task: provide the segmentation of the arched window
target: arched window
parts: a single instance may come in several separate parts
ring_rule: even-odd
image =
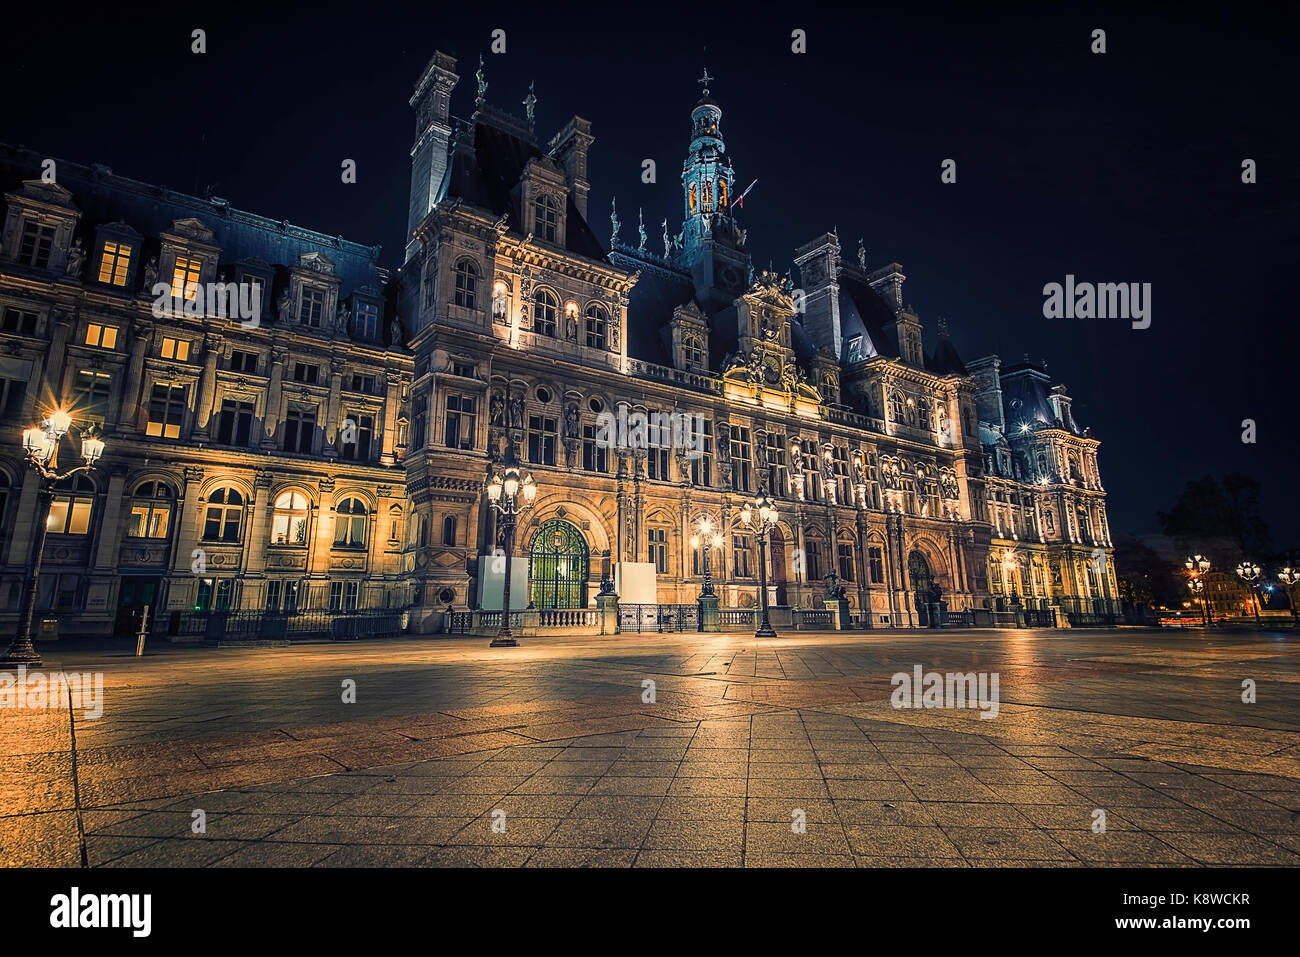
[[[607,349],[608,314],[604,306],[596,302],[592,302],[587,305],[585,312],[586,344],[589,348],[602,349]]]
[[[204,541],[238,542],[240,538],[244,501],[242,494],[234,488],[219,488],[208,496],[203,535]]]
[[[718,189],[719,207],[725,209],[728,205],[728,186],[725,179],[718,179]]]
[[[456,306],[472,309],[476,309],[479,269],[472,259],[462,259],[456,264],[454,272],[454,301]]]
[[[456,545],[457,523],[456,517],[448,515],[444,518],[442,538],[442,544],[452,546]]]
[[[711,181],[705,180],[702,185],[702,207],[705,212],[711,210],[713,195]]]
[[[77,475],[65,479],[55,485],[47,523],[47,532],[53,534],[83,535],[89,532],[95,487],[92,481],[84,475]]]
[[[335,508],[335,529],[334,546],[341,548],[364,548],[365,544],[367,521],[367,510],[363,501],[355,497],[350,497],[341,501]]]
[[[508,287],[504,281],[498,280],[493,286],[492,312],[494,319],[501,321],[505,320],[507,313],[507,299]]]
[[[700,339],[695,336],[687,336],[683,344],[683,360],[685,369],[693,371],[702,370],[705,365],[703,345]]]
[[[303,493],[296,491],[286,491],[279,494],[274,501],[272,517],[271,544],[301,546],[306,545],[307,539],[308,509],[308,499]]]
[[[142,484],[136,488],[133,498],[127,533],[126,537],[164,539],[168,536],[174,496],[173,490],[167,483],[150,481]]]
[[[559,300],[550,290],[543,288],[537,291],[534,297],[534,330],[537,334],[555,337],[559,305]]]
[[[539,196],[535,202],[535,235],[544,241],[551,242],[557,242],[559,214],[557,204],[551,196],[544,194]]]
[[[890,402],[892,418],[896,422],[902,421],[904,416],[904,411],[903,400],[901,394],[897,392],[893,392],[890,396]]]
[[[688,191],[688,207],[691,214],[695,214],[698,200],[697,197],[697,188],[696,184],[692,182],[689,186]]]

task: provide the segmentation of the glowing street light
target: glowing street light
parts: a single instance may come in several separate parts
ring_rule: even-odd
[[[54,485],[71,477],[95,468],[103,455],[105,444],[97,427],[92,425],[80,430],[82,465],[60,472],[57,463],[59,447],[62,440],[75,427],[72,418],[65,410],[59,409],[51,413],[40,426],[26,429],[22,434],[24,452],[28,464],[39,476],[35,531],[19,613],[17,631],[0,664],[39,666],[42,660],[32,644],[31,631]]]
[[[508,451],[504,469],[497,471],[484,486],[490,506],[499,517],[505,530],[505,560],[501,623],[496,638],[490,643],[490,647],[516,646],[520,643],[513,637],[510,626],[511,613],[510,606],[511,567],[516,525],[519,515],[532,506],[537,493],[537,486],[531,473],[525,475],[520,471],[512,448]]]
[[[759,492],[751,503],[746,502],[741,513],[742,524],[755,528],[758,534],[760,550],[760,603],[762,615],[760,624],[756,632],[756,637],[779,637],[770,623],[768,605],[767,580],[767,547],[769,533],[776,523],[778,515],[774,501],[764,492]],[[754,523],[755,512],[757,512],[758,522]]]
[[[1261,572],[1260,566],[1248,560],[1238,564],[1236,571],[1240,578],[1247,582],[1251,596],[1253,600],[1254,613],[1257,627],[1261,626],[1259,606],[1260,602],[1256,584]]]
[[[1193,582],[1197,584],[1194,588],[1189,582],[1189,587],[1194,594],[1199,594],[1201,598],[1203,607],[1203,619],[1206,627],[1210,627],[1211,619],[1208,607],[1208,592],[1205,588],[1203,579],[1211,568],[1211,561],[1204,556],[1197,554],[1186,559],[1184,564],[1191,574]]]

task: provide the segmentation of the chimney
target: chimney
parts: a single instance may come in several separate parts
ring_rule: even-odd
[[[840,260],[840,249],[837,236],[829,232],[796,249],[794,260],[799,269],[800,283],[804,297],[802,323],[806,332],[818,347],[830,349],[838,361],[842,353],[841,330],[838,298],[839,292],[838,275]]]
[[[408,235],[405,260],[409,262],[418,251],[419,244],[412,237],[415,229],[433,207],[448,165],[448,147],[451,134],[450,117],[450,95],[459,79],[455,71],[456,59],[437,50],[426,67],[409,102],[416,113],[415,137],[411,151],[412,170],[408,219]]]
[[[978,420],[992,425],[1001,432],[1005,432],[1005,424],[1000,377],[1000,359],[996,354],[967,362],[966,367],[977,388],[976,405]]]
[[[569,193],[579,213],[585,221],[587,215],[589,184],[587,172],[587,152],[594,139],[591,133],[591,122],[576,115],[550,140],[549,152],[563,167],[568,185]]]

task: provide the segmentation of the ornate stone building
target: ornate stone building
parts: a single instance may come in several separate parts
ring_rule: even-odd
[[[780,510],[768,562],[773,604],[817,609],[834,574],[863,627],[925,627],[941,609],[981,624],[1014,607],[1084,614],[1113,611],[1116,592],[1095,439],[1073,421],[1068,393],[1033,362],[1003,368],[995,356],[963,363],[941,323],[933,336],[903,298],[903,267],[845,261],[834,231],[797,247],[789,275],[753,270],[721,108],[705,89],[683,138],[682,207],[651,241],[639,210],[635,239],[611,209],[609,243],[596,238],[588,206],[591,123],[577,115],[545,142],[537,135],[531,94],[520,117],[489,104],[481,65],[470,119],[452,117],[456,60],[436,53],[411,97],[416,121],[405,264],[391,277],[379,264],[379,250],[235,210],[219,197],[195,198],[87,167],[0,147],[5,209],[0,245],[0,534],[0,617],[15,615],[32,539],[37,477],[22,461],[21,430],[59,406],[107,431],[103,469],[58,489],[51,513],[39,609],[57,611],[65,633],[128,633],[146,604],[159,622],[198,611],[410,608],[412,631],[436,631],[447,608],[491,607],[490,570],[503,542],[483,493],[485,479],[511,453],[527,464],[541,489],[517,536],[518,607],[589,608],[603,579],[635,566],[650,571],[660,603],[693,602],[706,557],[691,541],[705,518],[720,534],[710,567],[725,607],[751,607],[757,599],[759,549],[740,509],[766,491]],[[607,424],[639,416],[690,416],[690,443],[609,436]]]
[[[531,97],[522,117],[492,106],[480,62],[473,114],[463,122],[449,112],[457,64],[436,53],[411,98],[417,117],[402,314],[413,318],[414,384],[407,488],[418,525],[469,530],[468,538],[416,548],[415,566],[426,604],[478,607],[486,557],[503,544],[481,491],[485,477],[511,450],[533,470],[540,492],[520,531],[517,554],[528,570],[527,603],[534,607],[588,607],[601,580],[625,563],[653,565],[660,602],[691,602],[699,592],[703,557],[691,539],[704,518],[723,533],[711,566],[725,607],[755,603],[759,566],[753,531],[739,520],[742,505],[764,490],[776,498],[780,515],[769,558],[772,602],[818,608],[831,573],[845,585],[858,622],[868,626],[926,626],[939,606],[981,622],[1014,607],[1084,614],[1113,611],[1115,588],[1095,440],[1074,423],[1066,391],[1030,362],[1002,370],[997,356],[963,364],[942,324],[927,351],[922,319],[904,303],[902,266],[843,262],[837,234],[827,233],[796,249],[790,277],[753,271],[740,218],[736,174],[721,131],[722,109],[707,91],[691,112],[682,171],[681,225],[651,241],[639,210],[635,239],[625,240],[616,207],[607,248],[594,236],[588,207],[591,124],[577,115],[545,143],[536,134]],[[700,415],[702,439],[696,450],[601,442],[601,420],[614,412]]]

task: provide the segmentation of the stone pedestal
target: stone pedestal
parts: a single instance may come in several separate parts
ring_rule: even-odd
[[[706,632],[716,632],[720,631],[719,597],[714,596],[702,596],[698,598],[699,631]]]
[[[601,635],[610,635],[617,634],[619,630],[619,617],[618,596],[614,594],[597,595],[596,599]]]
[[[836,630],[848,630],[851,620],[848,600],[842,599],[830,599],[824,601],[824,606],[831,614],[832,627]]]

